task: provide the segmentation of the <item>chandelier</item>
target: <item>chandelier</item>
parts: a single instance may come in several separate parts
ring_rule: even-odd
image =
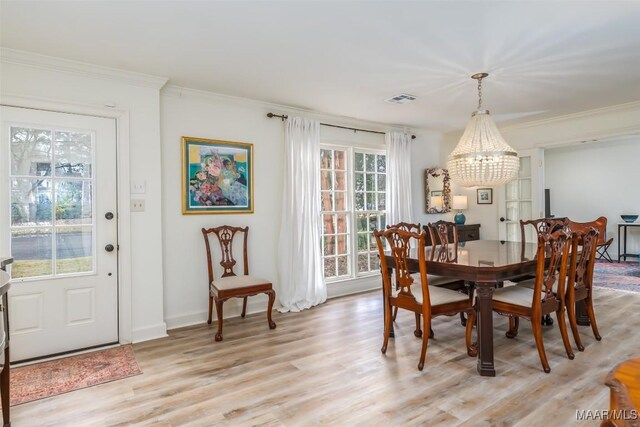
[[[488,111],[482,109],[482,79],[489,75],[486,73],[477,73],[470,77],[478,81],[478,108],[473,114],[458,144],[449,156],[447,166],[451,179],[457,184],[464,187],[483,186],[494,186],[510,182],[517,176],[519,168],[519,159],[516,151],[508,145],[499,132]]]

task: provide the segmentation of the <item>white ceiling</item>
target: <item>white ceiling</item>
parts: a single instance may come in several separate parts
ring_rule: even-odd
[[[1,1],[1,46],[171,78],[172,84],[373,121],[446,131],[463,127],[477,103],[475,84],[468,76],[481,70],[492,74],[484,81],[484,103],[496,120],[505,123],[548,117],[640,100],[640,1],[524,1],[374,2],[336,1],[258,2],[236,1]],[[416,101],[403,105],[387,104],[382,101],[402,92],[418,96]]]

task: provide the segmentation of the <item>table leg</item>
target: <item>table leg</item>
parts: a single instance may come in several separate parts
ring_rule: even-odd
[[[492,299],[495,283],[489,282],[478,282],[476,286],[478,291],[477,306],[478,315],[477,322],[478,346],[478,355],[477,370],[481,376],[496,376],[494,364],[493,347],[493,322]]]
[[[578,325],[585,326],[590,326],[590,321],[587,312],[586,308],[586,304],[584,300],[580,300],[575,302],[575,307],[576,321]]]

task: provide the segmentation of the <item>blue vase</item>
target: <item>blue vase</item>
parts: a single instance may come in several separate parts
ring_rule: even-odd
[[[455,223],[461,225],[463,225],[464,224],[466,219],[464,214],[460,212],[459,212],[455,215],[454,219]]]

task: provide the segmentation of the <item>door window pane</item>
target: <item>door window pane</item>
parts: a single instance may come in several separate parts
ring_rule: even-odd
[[[11,226],[36,225],[51,225],[53,208],[52,201],[51,180],[45,179],[15,178],[11,180]]]
[[[506,184],[506,199],[509,200],[516,200],[520,197],[518,197],[519,194],[518,181],[516,180],[513,181]]]
[[[56,223],[59,225],[74,224],[91,224],[92,220],[92,186],[91,181],[83,180],[77,180],[73,181],[57,181],[55,185],[55,207]]]
[[[50,176],[52,159],[51,144],[52,135],[50,130],[25,128],[19,127],[11,127],[11,174],[21,176]]]
[[[532,196],[531,193],[531,179],[521,179],[520,182],[520,197],[521,199],[530,200]]]
[[[531,175],[531,157],[520,157],[520,162],[519,177],[530,177]]]
[[[11,127],[11,250],[14,261],[12,268],[13,277],[24,278],[93,271],[93,197],[93,133],[21,127]],[[66,225],[79,225],[76,227],[63,227]]]
[[[92,140],[91,133],[63,131],[65,132],[57,131],[55,134],[55,156],[56,162],[55,175],[61,177],[79,177],[90,178],[92,175]]]
[[[52,233],[51,228],[20,228],[12,230],[11,235],[11,249],[14,262],[12,265],[12,277],[16,278],[46,276],[52,274]]]
[[[70,273],[89,272],[93,270],[92,249],[92,227],[60,227],[56,229],[56,273]]]

